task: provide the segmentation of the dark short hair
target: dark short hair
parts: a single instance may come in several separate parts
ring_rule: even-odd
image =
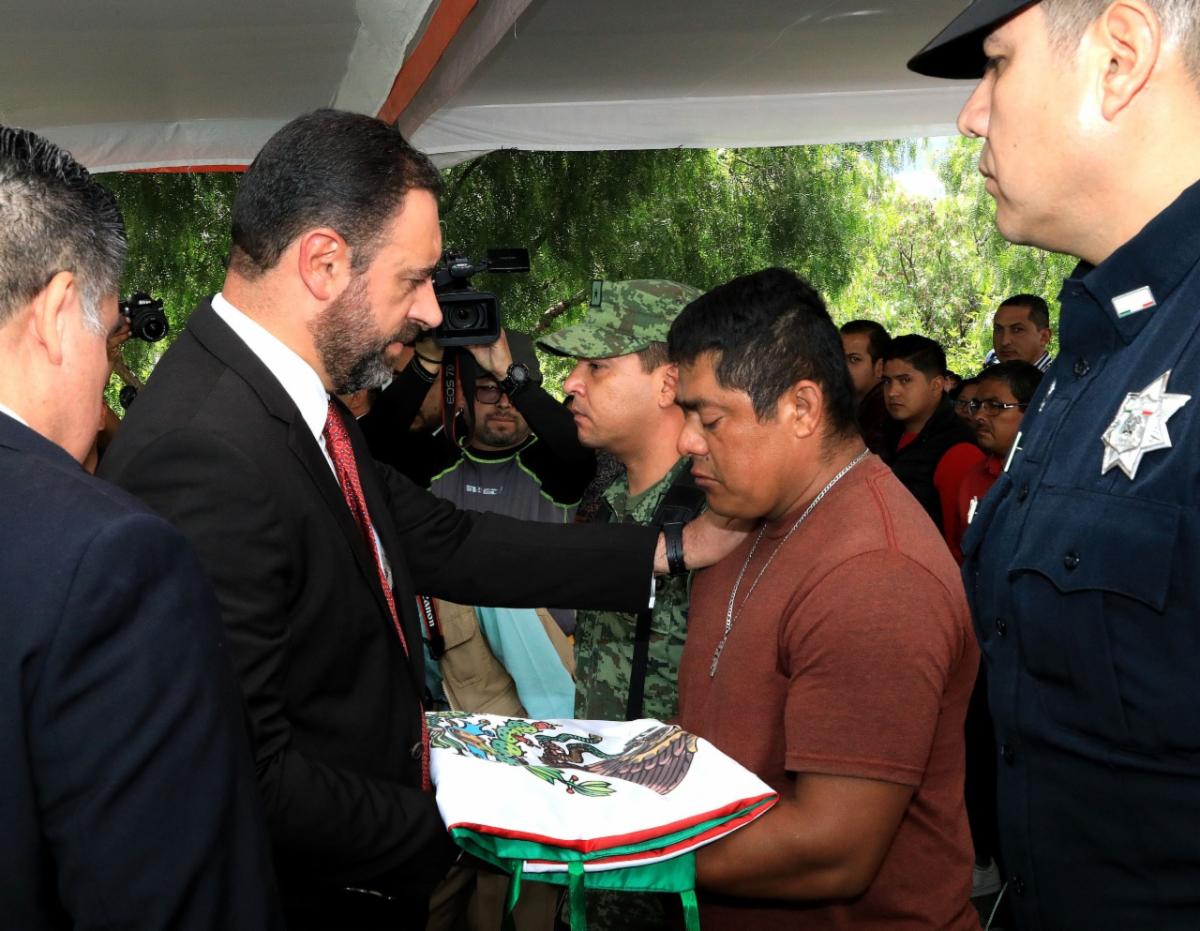
[[[978,385],[980,380],[980,376],[975,376],[968,378],[961,378],[959,382],[946,394],[952,400],[956,400],[961,394],[963,390],[969,386]]]
[[[873,363],[883,357],[891,338],[886,329],[876,321],[865,319],[858,319],[847,322],[840,327],[840,333],[844,335],[868,335],[868,351]]]
[[[642,371],[648,374],[670,361],[667,343],[662,341],[654,341],[636,353]]]
[[[73,272],[78,282],[86,321],[95,332],[101,330],[100,299],[117,293],[126,257],[125,229],[120,210],[113,195],[67,152],[31,131],[0,126],[0,325],[31,300],[61,271]]]
[[[904,361],[930,378],[946,376],[946,360],[944,351],[939,343],[932,339],[918,334],[906,334],[893,339],[884,355],[884,361],[899,360]]]
[[[1000,308],[1014,306],[1028,308],[1030,321],[1039,329],[1048,329],[1050,325],[1049,309],[1046,301],[1038,295],[1022,293],[1012,296],[1004,300],[999,306]]]
[[[989,367],[977,377],[977,381],[996,380],[1005,383],[1018,402],[1024,404],[1029,404],[1044,375],[1036,366],[1023,360],[1013,360],[998,363]]]
[[[669,330],[668,347],[671,362],[690,364],[702,355],[712,353],[716,380],[722,387],[748,393],[759,421],[771,420],[784,393],[799,380],[811,380],[822,388],[830,435],[857,435],[856,400],[838,332],[818,292],[791,271],[780,268],[769,268],[754,274],[738,277],[697,298],[684,309]]]
[[[370,116],[323,108],[294,119],[274,134],[255,158],[241,182],[233,203],[231,266],[246,277],[254,277],[275,266],[286,248],[306,230],[325,225],[337,231],[350,246],[353,266],[357,271],[370,264],[384,228],[413,188],[440,194],[442,178],[430,160],[409,144],[395,127]]]

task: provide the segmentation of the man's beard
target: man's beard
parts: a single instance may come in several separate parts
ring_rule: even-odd
[[[310,325],[318,355],[336,394],[347,394],[369,388],[382,387],[394,373],[385,356],[387,347],[394,343],[413,343],[425,328],[415,321],[406,321],[398,331],[385,337],[379,335],[370,307],[365,276],[361,274],[356,276],[346,288]]]
[[[476,423],[472,440],[496,447],[517,446],[525,441],[530,434],[529,428],[519,421],[504,424],[494,428],[488,425],[485,419]]]

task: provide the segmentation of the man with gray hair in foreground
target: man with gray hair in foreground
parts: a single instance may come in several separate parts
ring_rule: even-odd
[[[123,222],[114,199],[70,155],[30,132],[0,126],[0,606],[0,825],[0,912],[5,926],[26,930],[107,928],[265,929],[282,926],[237,685],[223,650],[217,607],[192,550],[179,533],[123,492],[87,475],[79,466],[95,440],[109,367],[105,337],[118,329],[117,291],[126,251]]]
[[[1033,397],[1001,476],[982,502],[963,541],[964,577],[986,663],[990,709],[995,723],[1001,849],[1017,925],[1023,929],[1194,929],[1200,926],[1200,591],[1194,568],[1200,544],[1200,419],[1200,224],[1200,5],[1191,0],[977,0],[909,63],[913,70],[933,76],[982,79],[958,118],[962,133],[985,140],[979,164],[997,208],[997,226],[1006,239],[1076,256],[1082,260],[1061,291],[1060,355]]]

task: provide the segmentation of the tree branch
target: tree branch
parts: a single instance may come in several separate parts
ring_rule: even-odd
[[[443,208],[441,212],[443,218],[451,215],[464,188],[467,180],[483,163],[487,156],[487,154],[472,159],[457,178],[451,191],[449,191],[443,199]]]
[[[591,290],[585,287],[569,297],[556,303],[544,311],[531,331],[531,336],[543,333],[552,322],[572,307],[583,302]]]

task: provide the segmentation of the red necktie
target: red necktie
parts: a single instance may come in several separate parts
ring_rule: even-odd
[[[346,502],[373,555],[380,582],[394,627],[399,637],[405,656],[409,656],[409,648],[397,613],[393,592],[385,574],[380,549],[376,544],[350,438],[332,398],[329,405],[324,433],[326,447],[334,466],[335,472]],[[431,787],[429,767],[429,739],[423,708],[419,708],[422,744],[421,763],[423,788],[428,791]]]

